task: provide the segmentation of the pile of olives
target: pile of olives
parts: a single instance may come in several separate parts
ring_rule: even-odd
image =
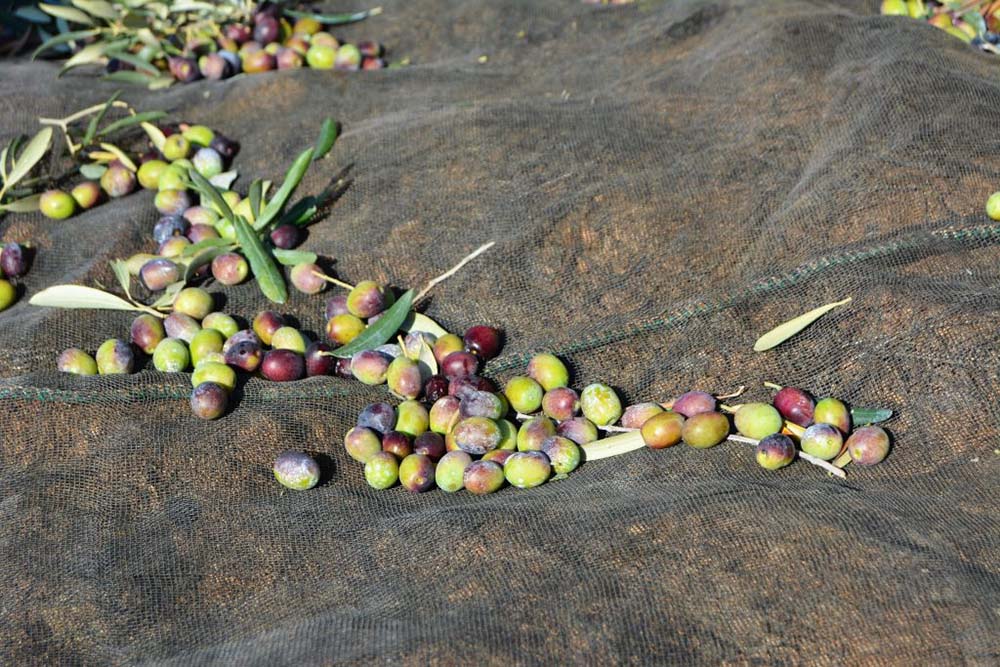
[[[0,249],[0,312],[11,306],[17,300],[17,288],[9,279],[22,277],[27,273],[29,264],[28,249],[15,242],[9,242]]]
[[[109,199],[124,197],[141,188],[158,191],[153,204],[164,215],[179,216],[194,204],[188,191],[187,170],[193,168],[209,180],[221,174],[238,151],[239,144],[205,126],[182,124],[158,128],[167,137],[161,151],[150,145],[143,154],[130,156],[128,161],[115,160],[108,164],[99,180],[85,180],[73,186],[69,192],[59,189],[51,189],[41,195],[39,203],[40,210],[47,218],[59,220],[69,218],[79,210],[87,210]]]
[[[285,17],[280,4],[264,3],[252,14],[252,25],[236,22],[224,26],[214,34],[206,35],[205,39],[192,41],[183,54],[169,57],[167,63],[170,74],[178,81],[188,83],[202,78],[217,80],[228,78],[242,72],[253,73],[309,67],[315,69],[348,71],[381,69],[387,65],[382,57],[384,53],[382,46],[376,42],[366,41],[356,44],[342,42],[324,29],[324,25],[314,18],[304,17],[292,23]],[[122,67],[124,63],[112,63],[111,68]]]

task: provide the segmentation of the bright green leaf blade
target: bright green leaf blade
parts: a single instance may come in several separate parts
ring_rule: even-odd
[[[59,5],[54,5],[43,3],[39,3],[38,7],[45,12],[55,17],[63,18],[69,21],[86,25],[95,25],[93,18],[86,13],[76,8]]]
[[[304,226],[308,224],[316,213],[318,209],[315,203],[315,198],[310,196],[304,198],[298,202],[277,220],[275,227],[285,224],[292,224],[298,226]]]
[[[265,228],[270,222],[276,218],[304,176],[312,160],[313,150],[311,147],[299,155],[289,169],[281,186],[274,196],[267,204],[255,222],[254,229],[259,231]]]
[[[325,25],[341,25],[361,21],[371,16],[381,14],[383,8],[377,7],[370,10],[352,13],[328,14],[320,14],[287,9],[283,10],[283,14],[297,18],[311,18]]]
[[[83,145],[89,145],[97,134],[98,127],[108,111],[121,94],[121,91],[116,91],[97,114],[92,117],[85,132],[84,136],[80,143]]]
[[[174,303],[178,294],[186,285],[186,280],[180,280],[168,285],[158,299],[151,304],[151,307],[156,308],[160,308],[170,306]]]
[[[145,71],[152,75],[158,75],[160,71],[150,62],[133,54],[119,49],[106,51],[105,55],[110,58],[114,58],[131,65],[138,70]]]
[[[22,213],[37,211],[40,207],[41,194],[36,194],[13,201],[3,205],[2,209],[9,212]]]
[[[47,25],[51,22],[52,17],[37,9],[37,7],[27,6],[17,8],[12,14],[29,22],[43,25]],[[9,2],[7,6],[11,6]]]
[[[287,289],[283,276],[275,264],[273,259],[261,242],[257,234],[241,216],[236,216],[233,221],[235,227],[237,239],[251,267],[262,293],[273,302],[281,304],[287,300]]]
[[[79,170],[81,175],[90,180],[98,180],[107,170],[107,166],[100,164],[88,163],[80,166]]]
[[[252,215],[255,220],[259,217],[260,213],[263,194],[263,183],[261,179],[256,179],[251,184],[249,189],[248,196],[250,203],[250,207]]]
[[[109,21],[113,21],[117,19],[119,15],[113,6],[104,0],[71,0],[72,4],[92,16],[104,19]]]
[[[122,129],[146,122],[158,120],[166,116],[166,112],[160,111],[149,111],[138,113],[118,120],[101,129],[97,134],[98,137],[106,136]]]
[[[393,337],[407,317],[411,309],[414,295],[412,288],[404,294],[372,324],[368,325],[364,331],[348,344],[334,350],[331,354],[339,358],[348,358],[359,352],[377,347],[385,343]]]
[[[218,189],[193,168],[188,170],[189,179],[196,190],[212,201],[219,210],[223,218],[230,222],[235,224],[234,215],[228,204],[222,196]]]
[[[14,185],[30,172],[33,167],[43,158],[49,147],[53,131],[53,127],[45,127],[34,136],[25,147],[11,169],[5,183],[8,189]]]
[[[58,45],[80,40],[97,34],[101,31],[97,28],[93,29],[66,32],[52,37],[41,44],[33,53],[31,57],[33,59],[45,51]]]
[[[314,162],[326,156],[333,146],[339,134],[339,126],[337,122],[330,118],[326,118],[323,122],[312,159],[313,163]]]
[[[767,350],[776,346],[795,335],[832,309],[848,303],[853,299],[849,298],[821,306],[781,324],[761,336],[755,343],[753,349],[758,352]]]
[[[114,260],[109,263],[120,285],[127,297],[131,298],[130,289],[130,284],[131,278],[126,263],[122,260]]]
[[[219,238],[209,238],[184,247],[181,253],[181,258],[191,257],[195,256],[204,251],[209,249],[222,248],[224,253],[233,250],[236,246],[230,240]]]
[[[101,76],[101,80],[117,83],[147,87],[155,78],[140,72],[124,70],[119,71]]]
[[[284,266],[295,266],[301,264],[306,264],[315,263],[318,258],[316,254],[308,251],[290,250],[276,248],[272,250],[273,257]]]
[[[32,305],[45,307],[103,309],[136,311],[142,309],[117,296],[98,289],[77,285],[57,285],[43,290],[32,297],[29,302]]]
[[[879,423],[888,420],[894,412],[890,409],[860,408],[851,408],[852,422],[856,425],[863,425]]]
[[[106,43],[98,42],[86,46],[75,54],[64,63],[57,76],[61,76],[70,70],[76,67],[89,64],[102,64],[104,61],[104,55],[106,51],[125,45],[125,42],[119,41]]]
[[[109,143],[101,143],[100,145],[103,149],[116,156],[119,161],[127,168],[135,173],[138,168],[127,154],[116,146]]]
[[[432,334],[436,337],[440,337],[445,335],[449,332],[431,318],[423,314],[414,311],[406,318],[400,327],[401,330],[407,332],[423,332]]]

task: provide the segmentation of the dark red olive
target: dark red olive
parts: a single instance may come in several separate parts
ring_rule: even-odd
[[[305,363],[303,357],[294,351],[285,349],[272,349],[265,354],[261,366],[261,372],[264,377],[270,380],[280,382],[294,381],[302,378],[305,373]]]

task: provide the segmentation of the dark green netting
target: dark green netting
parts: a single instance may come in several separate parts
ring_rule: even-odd
[[[608,9],[571,1],[386,2],[384,15],[334,32],[352,39],[377,37],[416,64],[400,70],[347,74],[302,70],[125,94],[136,104],[217,128],[242,141],[241,173],[277,179],[329,114],[344,123],[333,157],[308,174],[301,191],[315,192],[348,165],[353,183],[305,245],[331,258],[340,277],[418,287],[488,239],[498,245],[433,291],[426,313],[455,331],[477,322],[502,326],[509,342],[486,374],[501,382],[520,371],[531,352],[547,348],[568,358],[579,386],[603,379],[630,401],[666,399],[691,388],[722,392],[747,384],[747,400],[767,398],[763,380],[797,385],[861,405],[893,408],[894,451],[884,464],[837,480],[802,462],[775,474],[758,468],[747,445],[645,451],[584,465],[567,480],[488,496],[371,490],[341,444],[359,409],[386,393],[333,377],[279,385],[252,378],[237,392],[238,409],[218,423],[200,423],[189,414],[189,377],[144,370],[128,377],[76,378],[54,372],[58,351],[127,334],[128,313],[43,310],[21,302],[0,315],[0,658],[2,664],[527,664],[992,665],[1000,661],[998,448],[1000,228],[982,213],[987,195],[1000,187],[1000,62],[918,21],[879,17],[872,2],[649,2]],[[28,295],[55,283],[115,284],[107,260],[151,249],[152,196],[144,192],[60,223],[24,215],[0,219],[0,240],[33,241],[40,250],[25,283]],[[36,130],[36,116],[59,116],[105,100],[115,88],[81,72],[56,80],[57,63],[6,62],[0,66],[0,139]],[[327,481],[308,493],[282,493],[268,470],[275,454],[291,445],[322,455]],[[775,351],[752,353],[756,336],[793,315],[849,295],[854,299]],[[248,317],[267,305],[252,283],[225,290],[224,311]],[[322,299],[295,294],[284,309],[310,331],[322,332]]]

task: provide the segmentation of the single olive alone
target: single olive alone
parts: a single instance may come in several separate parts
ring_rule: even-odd
[[[656,415],[664,412],[664,410],[660,405],[650,402],[645,402],[629,406],[625,409],[620,422],[622,427],[627,428],[641,428],[646,421]]]
[[[535,412],[541,407],[544,394],[542,386],[532,378],[525,376],[516,376],[509,379],[504,388],[504,393],[512,408],[518,412],[528,414]]]
[[[184,372],[190,364],[190,356],[188,347],[184,340],[176,338],[164,338],[157,346],[152,355],[154,367],[160,372]]]
[[[310,456],[302,452],[289,450],[279,454],[273,465],[273,473],[277,481],[287,488],[294,490],[305,490],[315,487],[319,481],[321,472],[318,463]]]
[[[760,440],[756,447],[756,459],[759,465],[765,469],[774,470],[787,466],[795,459],[796,449],[793,441],[787,436],[776,432]]]
[[[103,375],[120,374],[127,374],[132,372],[134,363],[134,356],[131,346],[122,340],[114,339],[108,339],[98,348],[95,357],[99,374]]]
[[[569,382],[569,371],[563,362],[554,355],[547,353],[536,354],[528,363],[528,375],[542,386],[546,392],[559,387],[567,386]]]
[[[376,433],[371,429],[360,426],[356,426],[350,430],[345,434],[344,441],[345,449],[351,458],[361,463],[365,463],[373,456],[382,451],[382,444],[380,439]]]
[[[804,391],[795,387],[784,387],[777,392],[772,400],[774,406],[784,419],[803,427],[807,427],[812,424],[815,404],[811,397]]]
[[[840,431],[835,426],[824,423],[818,423],[808,427],[800,438],[800,446],[803,452],[824,460],[830,460],[836,457],[843,447],[843,437]]]
[[[844,434],[850,433],[851,429],[851,416],[850,411],[846,405],[838,399],[830,397],[822,399],[816,403],[813,414],[814,423],[824,423],[832,425],[838,428]]]
[[[429,426],[429,414],[427,408],[422,404],[414,400],[407,400],[400,403],[397,407],[397,418],[395,430],[405,433],[414,438],[427,431]]]
[[[549,460],[553,472],[560,475],[564,475],[573,471],[579,466],[582,456],[581,451],[577,444],[567,438],[556,435],[548,438],[543,442],[541,450]]]
[[[397,483],[399,476],[399,466],[396,458],[393,454],[383,451],[374,455],[365,463],[364,472],[367,483],[373,488],[381,490],[389,488]]]
[[[847,449],[853,461],[859,465],[875,465],[885,459],[890,449],[890,439],[885,430],[878,426],[868,425],[856,429],[848,438],[846,443]]]
[[[505,476],[503,467],[495,461],[485,460],[473,461],[466,467],[463,474],[463,486],[469,492],[475,495],[484,495],[492,493],[500,489],[505,481]]]
[[[212,382],[204,382],[193,389],[190,399],[190,404],[193,414],[200,419],[211,420],[220,418],[225,412],[227,408],[229,395],[228,391],[220,385]]]
[[[686,419],[682,428],[682,439],[686,444],[698,448],[708,448],[719,444],[729,435],[730,427],[729,421],[725,414],[717,412],[702,412]]]
[[[197,320],[201,320],[213,310],[214,306],[214,300],[212,294],[203,288],[193,287],[187,287],[179,291],[173,303],[174,312],[178,312],[183,313]]]
[[[685,418],[681,414],[671,411],[661,412],[644,421],[640,430],[644,443],[651,448],[658,449],[674,446],[681,441]]]
[[[43,215],[51,219],[55,219],[59,220],[71,217],[75,211],[76,207],[76,201],[71,195],[57,189],[45,191],[39,198],[39,209]]]
[[[97,364],[93,357],[84,350],[77,348],[70,348],[63,351],[59,356],[57,360],[57,368],[60,372],[86,376],[98,375],[98,369]]]
[[[523,489],[537,487],[546,482],[551,474],[551,465],[546,455],[540,451],[526,451],[516,453],[509,457],[504,465],[504,471],[507,481],[513,486]]]
[[[444,491],[451,493],[461,490],[464,486],[464,473],[466,469],[472,462],[471,456],[463,451],[449,451],[438,461],[435,471],[435,481],[438,487]]]
[[[517,449],[520,451],[536,451],[540,450],[543,443],[547,438],[556,434],[556,428],[554,422],[549,418],[545,416],[537,416],[523,422],[518,431],[517,440]]]
[[[704,412],[712,412],[716,410],[717,401],[714,396],[706,392],[698,391],[691,391],[683,394],[674,401],[671,407],[673,411],[680,414],[685,417],[690,417],[696,414]]]
[[[407,434],[397,431],[390,431],[383,435],[381,441],[381,449],[395,455],[400,459],[404,458],[413,452],[411,439]]]
[[[192,385],[196,387],[204,382],[211,382],[219,385],[230,391],[234,390],[236,383],[236,375],[234,370],[226,364],[217,362],[207,361],[194,368],[191,378]]]
[[[401,485],[409,491],[417,493],[428,491],[435,486],[435,462],[426,455],[414,453],[404,457],[399,465],[398,475]]]
[[[603,426],[613,424],[622,416],[622,408],[620,400],[615,391],[608,385],[601,383],[593,383],[584,388],[580,395],[580,405],[583,415],[597,426]]]

